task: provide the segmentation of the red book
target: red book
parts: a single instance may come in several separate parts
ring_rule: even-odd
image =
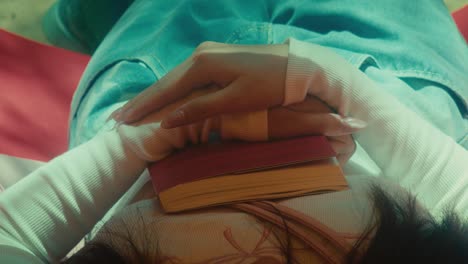
[[[325,136],[309,136],[268,142],[241,142],[237,141],[205,144],[192,146],[179,151],[160,161],[153,163],[148,167],[154,188],[158,194],[164,209],[169,212],[184,210],[224,203],[250,199],[254,196],[258,198],[273,198],[288,197],[294,195],[301,195],[315,191],[337,190],[345,188],[347,185],[341,170],[334,157],[336,155]],[[320,174],[312,180],[308,180],[310,174]],[[330,181],[326,181],[324,177],[329,177]]]
[[[158,193],[182,183],[194,181],[225,174],[232,174],[288,165],[309,161],[329,158],[336,155],[325,136],[309,136],[269,142],[247,142],[235,141],[196,145],[183,149],[160,161],[154,163],[148,167],[155,189]]]

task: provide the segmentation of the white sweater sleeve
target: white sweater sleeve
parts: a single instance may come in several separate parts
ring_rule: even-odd
[[[195,126],[188,126],[167,130],[160,128],[160,121],[165,114],[191,97],[181,100],[166,108],[147,117],[137,124],[119,126],[114,130],[102,132],[87,142],[61,155],[27,176],[0,194],[0,263],[46,263],[59,261],[74,246],[78,243],[132,185],[145,169],[148,161],[154,161],[164,158],[177,148],[181,148],[189,141],[196,143],[207,138],[213,124],[206,120]],[[235,138],[247,140],[266,140],[268,131],[266,110],[253,113],[221,117],[219,128],[223,138]]]
[[[393,179],[416,194],[421,202],[434,213],[438,213],[446,207],[453,205],[464,217],[468,217],[468,152],[449,137],[407,108],[394,97],[379,87],[363,73],[328,48],[294,39],[289,39],[289,54],[286,84],[285,105],[300,101],[308,94],[318,97],[335,109],[343,116],[351,116],[368,122],[368,127],[354,134],[356,139],[381,169],[386,177]]]
[[[91,140],[59,156],[15,184],[0,194],[0,262],[5,263],[46,263],[59,261],[81,239],[134,182],[146,167],[146,163],[124,145],[115,130],[101,133]]]

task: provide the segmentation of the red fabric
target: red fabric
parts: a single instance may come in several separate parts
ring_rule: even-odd
[[[89,60],[89,56],[34,42],[0,29],[0,153],[18,157],[42,161],[47,161],[67,150],[68,142],[68,128],[69,108],[72,96],[80,78]]]
[[[458,10],[453,13],[453,17],[461,33],[467,42],[468,44],[468,5],[467,5],[462,8]]]

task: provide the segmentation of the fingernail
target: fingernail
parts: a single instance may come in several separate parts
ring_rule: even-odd
[[[111,113],[108,118],[107,118],[105,122],[107,122],[112,119],[116,120],[117,122],[120,116],[120,113],[122,109],[123,108],[118,108],[118,109]]]
[[[161,124],[161,127],[164,128],[171,128],[178,125],[185,120],[185,115],[183,111],[182,110],[178,110],[174,112],[173,112],[166,118],[165,118]]]
[[[343,122],[347,124],[350,127],[354,129],[361,129],[366,127],[367,126],[367,122],[364,121],[356,118],[351,117],[347,117],[343,119]]]
[[[126,109],[126,110],[119,113],[119,117],[118,121],[122,121],[124,123],[128,123],[133,121],[134,117],[131,115],[135,114],[133,113],[133,109]]]

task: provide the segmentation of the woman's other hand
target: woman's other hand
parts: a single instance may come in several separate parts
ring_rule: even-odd
[[[126,141],[131,143],[142,158],[149,161],[157,160],[168,155],[175,149],[183,148],[188,141],[194,144],[207,142],[209,133],[213,132],[220,133],[223,139],[235,139],[251,141],[253,136],[247,132],[256,127],[249,127],[245,123],[244,132],[232,131],[232,124],[224,126],[225,122],[239,122],[241,114],[224,114],[225,119],[221,120],[221,115],[216,116],[189,124],[169,129],[161,129],[158,123],[170,113],[179,107],[198,98],[217,91],[216,87],[204,89],[200,89],[158,111],[153,112],[144,118],[129,125],[118,126],[119,133]],[[309,96],[302,102],[286,106],[281,106],[268,109],[265,122],[265,132],[266,138],[257,140],[278,139],[310,135],[326,135],[332,147],[337,154],[337,158],[340,164],[344,165],[354,152],[356,147],[351,134],[366,126],[364,122],[350,118],[344,118],[334,113],[325,103],[313,96]],[[233,127],[239,127],[239,123]]]
[[[198,46],[190,57],[154,84],[130,101],[120,109],[113,113],[112,117],[118,121],[129,123],[135,122],[177,100],[185,97],[194,90],[214,85],[220,88],[217,92],[204,95],[181,106],[166,117],[162,123],[162,128],[171,128],[196,122],[214,116],[228,113],[249,112],[281,105],[284,100],[285,84],[288,56],[288,45],[237,45],[209,42],[205,42]]]
[[[328,139],[337,155],[337,159],[342,166],[351,158],[356,149],[355,142],[351,134],[365,127],[366,122],[352,118],[344,118],[334,113],[325,103],[313,96],[309,96],[302,102],[283,107],[276,107],[268,110],[268,134],[270,139],[276,139],[310,135],[325,135]]]
[[[342,165],[351,157],[356,147],[351,134],[364,127],[365,124],[354,119],[341,117],[333,112],[325,103],[314,97],[310,96],[305,101],[285,107],[280,107],[284,100],[288,50],[288,45],[232,45],[219,43],[207,42],[199,46],[192,56],[170,72],[159,81],[141,93],[112,115],[117,120],[126,123],[133,123],[174,103],[185,98],[194,92],[211,87],[213,91],[192,99],[170,110],[169,114],[165,114],[161,126],[165,128],[174,128],[194,124],[213,117],[218,117],[223,114],[230,114],[268,109],[269,138],[274,139],[315,134],[327,136],[338,155],[338,159]]]

